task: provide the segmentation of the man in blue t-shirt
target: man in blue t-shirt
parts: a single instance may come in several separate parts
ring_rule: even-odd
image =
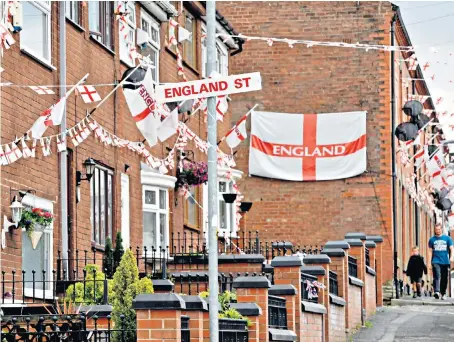
[[[442,227],[440,223],[435,226],[435,234],[429,241],[429,257],[431,261],[433,274],[434,297],[438,300],[441,296],[442,301],[446,299],[446,292],[448,281],[448,276],[450,268],[450,261],[454,261],[454,248],[452,239],[448,236],[442,234]],[[450,260],[449,253],[452,258]]]

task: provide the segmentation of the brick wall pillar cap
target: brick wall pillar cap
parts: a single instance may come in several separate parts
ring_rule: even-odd
[[[363,246],[363,241],[359,239],[346,239],[345,241],[351,246]]]
[[[197,311],[208,311],[208,306],[207,302],[197,295],[185,295],[181,296],[185,302],[186,308],[186,310]]]
[[[323,249],[321,252],[321,254],[325,254],[329,256],[330,257],[343,257],[345,256],[345,252],[343,249],[339,248],[332,248],[328,249]]]
[[[329,294],[330,302],[330,303],[334,304],[338,306],[345,306],[347,304],[345,300],[341,297],[333,295],[334,294]]]
[[[302,273],[306,273],[306,274],[315,276],[320,275],[324,276],[325,274],[326,276],[326,270],[321,266],[302,266],[300,269]]]
[[[368,266],[366,266],[366,273],[367,273],[375,277],[376,275],[376,274],[375,270]]]
[[[112,306],[110,305],[82,305],[79,310],[81,313],[84,312],[86,313],[86,317],[89,318],[95,315],[99,317],[107,317],[107,316],[112,314]]]
[[[352,285],[359,286],[357,287],[362,287],[364,286],[364,282],[361,280],[355,277],[351,276],[349,276],[349,283]]]
[[[269,280],[264,276],[241,276],[236,278],[233,282],[233,288],[270,288],[271,284]]]
[[[297,290],[294,285],[288,284],[282,284],[280,285],[272,285],[268,292],[270,296],[271,295],[278,296],[285,295],[295,295],[297,294]]]
[[[271,262],[272,267],[290,267],[295,266],[299,267],[303,264],[301,259],[299,258],[301,257],[293,256],[275,256]]]
[[[174,283],[167,279],[153,279],[152,282],[154,291],[160,291],[167,292],[173,291],[174,287]]]
[[[337,241],[329,241],[324,245],[324,249],[331,249],[335,248],[348,249],[350,248],[350,246],[348,242],[344,240],[339,240]]]
[[[382,243],[383,241],[383,237],[379,235],[368,235],[367,237],[366,235],[366,240],[373,241],[376,243]]]
[[[265,261],[265,257],[263,255],[259,254],[233,254],[229,255],[219,255],[218,258],[218,263],[220,264],[241,263],[256,263],[261,264]]]
[[[365,243],[365,247],[370,248],[376,248],[376,243],[373,241],[367,241],[366,239]]]
[[[231,302],[230,307],[236,309],[241,315],[246,316],[258,316],[262,315],[262,311],[261,307],[256,304],[258,303],[232,303]]]
[[[297,341],[297,337],[296,333],[290,330],[287,330],[270,328],[268,329],[270,340],[271,341]]]
[[[173,293],[169,294],[141,294],[136,297],[133,301],[133,309],[138,309],[161,310],[179,310],[186,309],[185,302],[182,297],[176,294]]]
[[[308,255],[303,258],[303,264],[307,265],[308,264],[330,264],[331,262],[331,260],[328,255],[322,254],[318,255]]]
[[[355,239],[366,240],[367,238],[366,234],[361,232],[349,232],[351,233],[347,233],[344,238],[347,240],[348,239]]]

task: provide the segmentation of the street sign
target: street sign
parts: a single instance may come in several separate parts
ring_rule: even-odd
[[[180,83],[173,83],[156,86],[156,101],[159,103],[172,102],[200,98],[206,98],[216,96],[260,90],[262,89],[261,82],[261,77],[259,72],[245,74],[228,76]]]

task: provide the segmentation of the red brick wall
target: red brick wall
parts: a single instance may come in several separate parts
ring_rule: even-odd
[[[348,287],[349,295],[349,299],[347,305],[347,309],[349,310],[348,319],[348,327],[350,330],[355,328],[362,323],[361,316],[362,307],[361,300],[361,288],[354,285],[349,284]]]
[[[89,138],[75,149],[69,141],[68,147],[74,149],[72,166],[69,170],[73,189],[69,195],[71,200],[69,211],[72,222],[70,250],[91,250],[90,195],[88,182],[83,181],[81,187],[81,202],[75,205],[75,170],[83,171],[82,163],[89,157],[102,161],[114,170],[114,202],[113,235],[121,229],[120,192],[120,175],[124,170],[124,164],[131,165],[127,173],[130,178],[130,246],[142,246],[142,187],[140,181],[140,158],[125,148],[107,147],[100,143],[92,133]],[[44,158],[39,145],[36,151],[37,159],[22,159],[15,163],[1,168],[1,212],[9,216],[10,188],[35,190],[37,196],[54,201],[54,257],[61,248],[59,169],[59,156],[54,142],[52,156]],[[88,7],[82,7],[82,25],[86,31],[82,31],[66,21],[67,37],[66,41],[67,53],[67,84],[75,84],[86,72],[90,74],[87,84],[111,83],[120,79],[126,67],[119,59],[118,22],[115,20],[114,39],[114,55],[89,37],[88,20]],[[1,87],[1,129],[0,134],[2,143],[9,142],[29,129],[40,113],[58,100],[60,94],[40,96],[27,88]],[[58,13],[58,2],[52,2],[52,63],[58,70],[52,71],[20,52],[20,34],[13,35],[17,42],[11,49],[5,52],[2,61],[2,66],[5,70],[2,74],[2,82],[11,82],[17,84],[37,85],[59,84]],[[133,141],[144,140],[132,119],[121,90],[120,89],[92,117],[109,131],[123,138]],[[166,48],[167,23],[161,23],[161,44],[159,73],[161,82],[179,82],[183,80],[177,74],[176,56]],[[14,268],[19,270],[22,268],[20,231],[15,231],[14,236],[7,238],[7,248],[2,251],[3,269],[7,271]],[[174,203],[174,191],[169,188],[169,220],[170,232],[183,232],[183,201],[180,197],[178,207]],[[86,108],[80,99],[71,96],[67,103],[67,125],[72,126],[86,115]],[[188,80],[200,79],[201,61],[200,39],[201,35],[201,24],[198,18],[197,32],[194,38],[198,41],[197,56],[197,69],[191,69],[185,63],[184,67]],[[186,124],[203,139],[207,137],[203,114],[199,113],[188,120]],[[166,146],[173,147],[177,135],[151,149],[153,156],[162,158],[167,155]],[[192,142],[186,147],[194,151],[194,160],[206,160],[206,156],[198,151]],[[227,116],[223,122],[218,122],[220,137],[230,126],[230,120]],[[96,87],[103,98],[113,87]],[[59,132],[59,127],[47,129],[45,136]],[[137,5],[137,23],[140,23],[140,6]],[[203,7],[196,3],[197,7],[204,13]],[[202,213],[198,224],[202,227]],[[172,170],[168,175],[174,175],[176,170]]]
[[[368,273],[366,272],[365,280],[366,296],[366,313],[367,317],[369,317],[375,313],[376,309],[376,278]]]
[[[296,44],[292,50],[287,44],[275,43],[271,48],[263,41],[250,41],[245,44],[243,54],[231,59],[230,73],[261,72],[263,91],[232,96],[232,106],[236,121],[246,110],[245,105],[259,104],[258,110],[292,113],[328,113],[367,110],[367,130],[368,170],[374,171],[351,179],[319,182],[288,182],[254,177],[246,178],[240,182],[240,188],[254,205],[248,216],[248,229],[259,230],[263,239],[276,240],[288,240],[301,245],[323,244],[327,239],[341,239],[349,231],[363,231],[369,234],[380,234],[384,237],[383,251],[385,259],[392,260],[392,246],[391,177],[390,124],[389,53],[338,48],[307,47]],[[260,6],[253,2],[219,2],[218,9],[230,20],[237,30],[245,35],[326,41],[358,41],[379,44],[389,44],[390,22],[393,14],[390,2],[286,2],[285,6],[275,1],[265,2]],[[248,169],[248,141],[238,147],[237,160],[238,167],[247,175]],[[392,264],[384,268],[384,281],[392,278]]]
[[[301,334],[300,336],[304,337],[304,341],[315,342],[323,342],[323,315],[312,313],[307,312],[303,312],[301,318]]]
[[[338,305],[330,304],[329,317],[330,328],[329,335],[329,342],[344,342],[346,338],[345,327],[345,309],[347,308]]]

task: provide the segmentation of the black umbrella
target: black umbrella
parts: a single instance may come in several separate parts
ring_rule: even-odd
[[[405,122],[398,125],[395,130],[395,134],[399,141],[407,141],[414,140],[416,137],[418,133],[418,129],[419,129],[417,124],[409,122]]]
[[[416,116],[420,114],[423,110],[423,106],[420,101],[412,100],[407,102],[406,102],[403,108],[404,113],[409,116]]]
[[[130,67],[132,68],[128,68],[123,74],[122,77],[122,81],[126,79],[127,82],[136,83],[142,82],[144,80],[146,73],[146,69],[145,69],[141,67],[137,68],[134,72],[135,67]],[[139,85],[129,84],[125,84],[124,83],[123,88],[128,89],[132,89],[134,90],[139,88]]]
[[[427,124],[430,120],[430,119],[427,115],[423,114],[420,114],[415,118],[414,123],[416,123],[418,127],[418,129],[420,129],[427,125]]]

